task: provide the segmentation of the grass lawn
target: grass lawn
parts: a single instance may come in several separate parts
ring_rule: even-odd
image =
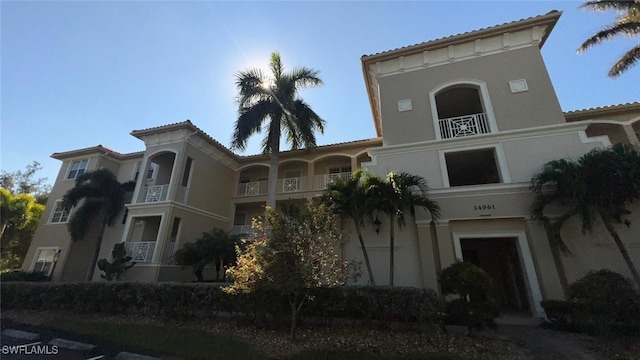
[[[150,351],[161,354],[177,356],[186,359],[262,359],[250,345],[240,342],[229,336],[212,334],[202,330],[179,328],[174,328],[156,325],[140,324],[126,324],[105,322],[66,317],[55,317],[43,325],[77,334],[81,334],[114,343],[130,346],[143,353]]]
[[[88,336],[109,342],[129,346],[142,353],[151,353],[175,356],[184,359],[264,359],[267,355],[261,354],[252,345],[239,341],[233,337],[216,334],[202,330],[177,327],[146,324],[115,323],[69,316],[56,316],[46,321],[43,325],[69,332]],[[339,350],[304,350],[296,354],[282,359],[294,360],[325,359],[329,360],[364,359],[390,359],[381,355],[362,352]],[[393,359],[426,359],[441,360],[464,359],[460,356],[444,353],[435,353],[431,354],[418,354],[399,356],[394,356]]]

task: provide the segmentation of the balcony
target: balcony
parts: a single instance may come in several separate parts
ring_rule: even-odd
[[[478,114],[467,115],[442,119],[439,119],[440,134],[442,139],[456,138],[490,133],[491,131],[486,113],[476,113]]]
[[[276,188],[277,194],[294,193],[304,191],[320,191],[326,189],[328,184],[339,178],[345,180],[349,179],[351,176],[351,172],[344,172],[342,173],[326,174],[320,175],[289,178],[278,179]],[[248,196],[266,195],[268,191],[268,181],[257,181],[238,184],[237,196],[241,197]]]
[[[256,237],[256,232],[252,227],[251,225],[235,225],[232,229],[231,234],[234,235],[242,235],[242,238],[246,240],[251,241],[255,239]]]
[[[125,242],[125,249],[128,256],[132,257],[132,262],[147,263],[151,263],[153,259],[156,241],[142,241],[138,242]]]
[[[137,203],[149,203],[167,201],[168,193],[170,184],[165,184],[163,185],[159,185],[145,186],[141,188],[138,196]],[[181,203],[186,203],[188,192],[188,188],[186,187],[180,186],[177,190],[175,201]]]

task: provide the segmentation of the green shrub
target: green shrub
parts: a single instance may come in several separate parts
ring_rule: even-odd
[[[49,277],[42,272],[32,272],[16,271],[8,272],[0,274],[0,282],[15,281],[21,281],[40,282],[49,281]]]
[[[254,324],[265,326],[286,325],[290,314],[289,304],[280,292],[267,288],[248,293],[228,294],[218,286],[204,283],[141,283],[119,282],[69,283],[39,283],[10,282],[0,284],[2,296],[1,310],[18,309],[49,310],[68,310],[81,313],[130,314],[186,320],[191,319],[215,319],[220,312],[243,316]],[[436,321],[440,312],[438,295],[431,289],[371,287],[346,287],[312,288],[302,315],[327,324],[337,318],[376,323],[392,321],[416,323],[432,323]]]
[[[443,269],[440,275],[440,283],[443,293],[448,299],[445,310],[447,315],[446,319],[447,323],[467,326],[469,333],[474,329],[482,329],[485,325],[494,326],[493,318],[498,314],[497,307],[493,297],[493,287],[491,278],[487,275],[485,271],[470,262],[457,262],[447,268]]]
[[[586,276],[572,284],[569,288],[569,296],[573,305],[574,312],[573,321],[577,330],[597,334],[622,334],[640,331],[640,295],[634,288],[630,281],[619,274],[606,269],[601,270],[589,272]]]
[[[573,305],[571,302],[559,300],[545,300],[540,302],[545,311],[547,319],[546,326],[552,329],[567,331],[572,330],[573,322]]]

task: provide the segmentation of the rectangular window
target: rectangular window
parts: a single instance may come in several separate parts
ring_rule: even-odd
[[[52,271],[56,256],[59,250],[58,248],[38,248],[34,260],[34,264],[31,272],[42,272],[47,276],[51,275],[51,271]]]
[[[455,152],[450,152],[445,154],[445,160],[450,186],[478,185],[483,184],[502,183],[496,156],[496,152],[493,147],[488,149],[483,149]]]
[[[335,167],[329,168],[329,174],[350,173],[348,172],[351,172],[351,166],[347,166],[343,167]]]
[[[62,200],[57,200],[54,204],[53,210],[51,214],[50,223],[65,223],[68,221],[69,213],[64,207],[62,203]]]
[[[77,160],[72,162],[70,166],[68,174],[66,178],[67,179],[74,179],[79,176],[83,174],[86,170],[88,163],[88,159],[84,159],[82,160]]]

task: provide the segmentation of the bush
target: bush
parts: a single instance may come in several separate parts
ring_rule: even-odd
[[[49,277],[42,272],[32,272],[16,271],[8,272],[0,274],[0,282],[24,281],[35,282],[40,282],[49,281]]]
[[[257,325],[285,325],[291,310],[286,298],[280,292],[267,289],[260,289],[250,293],[228,294],[218,286],[202,283],[139,283],[117,282],[75,283],[48,283],[4,282],[0,284],[2,295],[2,310],[16,309],[39,310],[68,310],[81,313],[130,314],[186,320],[193,319],[214,319],[222,312],[242,315]],[[439,313],[438,297],[432,289],[367,287],[312,288],[302,315],[328,323],[337,318],[360,320],[370,323],[380,321],[389,321],[429,323],[435,322]]]
[[[573,323],[578,331],[583,331],[593,334],[625,334],[640,331],[640,295],[634,288],[630,281],[619,274],[606,269],[589,272],[586,276],[572,284],[569,288],[569,296],[573,305]]]
[[[497,306],[493,298],[493,287],[491,279],[482,269],[469,262],[457,262],[442,271],[440,275],[440,283],[442,290],[444,296],[449,295],[445,310],[447,315],[446,319],[447,323],[467,326],[469,333],[474,329],[483,329],[485,325],[494,326],[493,318],[498,314]]]

